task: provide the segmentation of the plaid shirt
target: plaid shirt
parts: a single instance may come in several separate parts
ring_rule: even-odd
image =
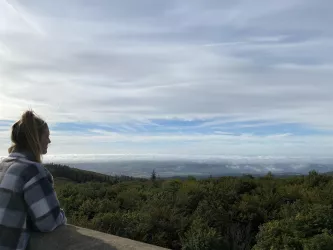
[[[66,218],[57,198],[53,186],[53,179],[49,171],[44,168],[42,164],[35,162],[29,155],[15,152],[11,154],[0,162],[0,250],[22,250],[26,249],[29,239],[31,231],[50,232],[57,228],[58,226],[66,223]]]

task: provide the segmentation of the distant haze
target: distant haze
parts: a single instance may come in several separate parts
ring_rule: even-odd
[[[244,157],[236,156],[232,157],[220,156],[198,156],[191,159],[187,156],[172,157],[165,155],[157,155],[153,156],[145,155],[93,155],[81,157],[76,155],[69,160],[68,155],[65,157],[47,157],[45,161],[65,164],[77,168],[113,175],[125,175],[137,177],[149,177],[151,173],[154,169],[160,177],[185,176],[190,175],[200,177],[210,176],[233,175],[246,174],[263,175],[270,171],[276,174],[305,174],[312,170],[316,170],[320,172],[326,172],[333,171],[333,158],[297,158],[275,157]]]

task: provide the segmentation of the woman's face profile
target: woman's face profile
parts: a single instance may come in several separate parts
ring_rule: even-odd
[[[50,132],[48,127],[46,128],[45,128],[42,134],[40,139],[41,153],[43,154],[47,154],[48,146],[49,143],[51,143],[50,138]]]

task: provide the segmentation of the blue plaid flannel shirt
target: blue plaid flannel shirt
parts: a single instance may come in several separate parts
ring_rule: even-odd
[[[50,232],[59,226],[66,223],[66,218],[64,212],[61,208],[53,187],[53,178],[49,171],[41,164],[36,162],[26,154],[16,152],[11,154],[0,162],[0,250],[22,250],[26,249],[29,239],[31,231]]]

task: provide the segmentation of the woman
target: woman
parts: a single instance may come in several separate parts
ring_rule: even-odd
[[[22,116],[20,120],[13,124],[11,134],[12,145],[8,150],[10,155],[0,162],[0,250],[4,249],[9,250],[22,250],[27,248],[31,231],[50,232],[59,226],[66,223],[66,218],[64,212],[61,208],[53,187],[53,179],[51,174],[45,169],[41,163],[41,156],[47,153],[48,144],[50,143],[48,125],[32,111],[26,111]]]

